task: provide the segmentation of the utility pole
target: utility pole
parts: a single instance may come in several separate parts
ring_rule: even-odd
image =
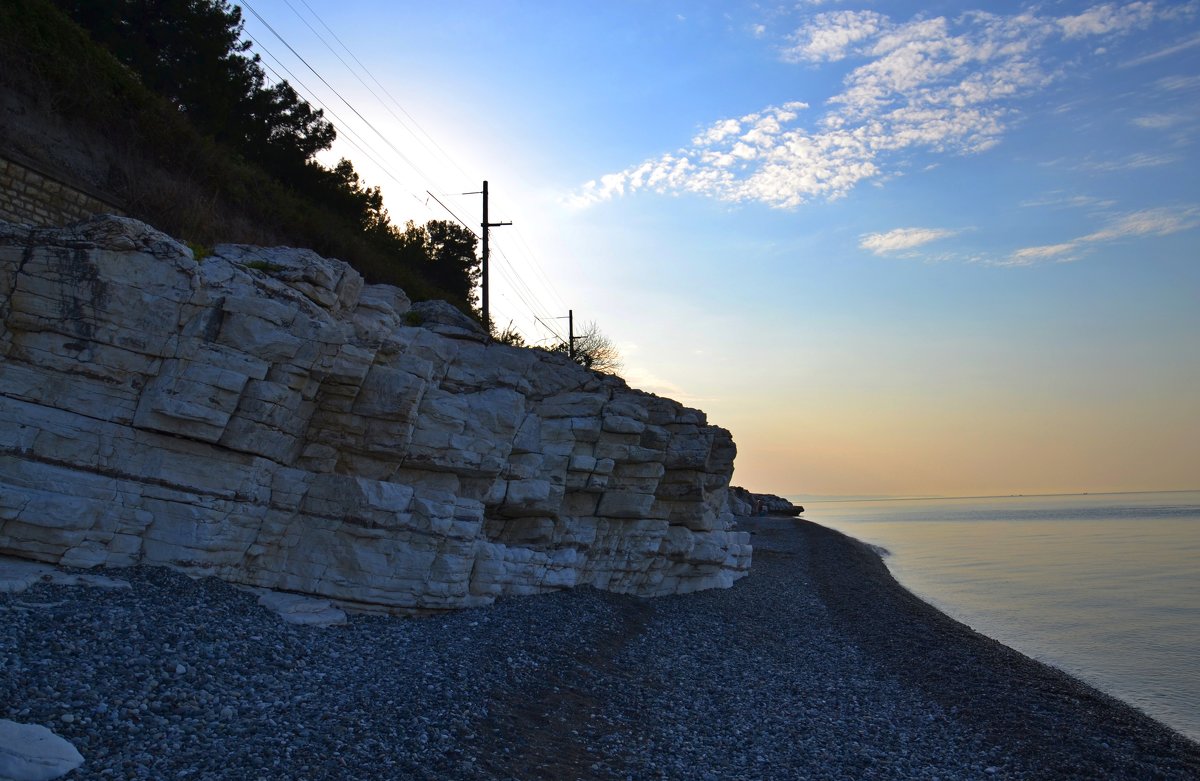
[[[574,344],[576,340],[584,337],[575,337],[573,329],[573,309],[568,311],[568,316],[552,318],[560,320],[563,319],[568,319],[568,342],[567,340],[568,355],[573,361],[575,357],[575,348]],[[540,317],[537,321],[541,322]]]
[[[481,298],[482,314],[484,327],[490,337],[491,327],[489,301],[489,228],[511,225],[511,222],[499,222],[493,223],[489,222],[488,213],[489,206],[488,199],[488,182],[484,179],[482,191],[463,194],[482,194],[483,204],[483,219],[481,225],[482,229]]]

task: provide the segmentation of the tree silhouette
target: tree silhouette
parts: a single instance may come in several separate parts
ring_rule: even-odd
[[[198,130],[235,149],[277,175],[295,169],[332,144],[337,132],[320,111],[304,101],[286,81],[269,87],[258,54],[249,54],[250,42],[241,40],[243,25],[241,9],[222,0],[55,0],[91,37],[139,75],[145,85],[170,100]]]
[[[480,260],[476,254],[477,238],[473,232],[456,222],[445,220],[430,220],[424,227],[429,239],[429,258],[431,265],[431,279],[442,288],[461,295],[472,310],[479,308],[476,289],[481,273]]]
[[[575,362],[587,368],[604,373],[615,374],[622,366],[622,360],[619,352],[614,343],[599,330],[595,322],[587,322],[579,333],[575,335],[574,358]],[[567,343],[562,343],[551,349],[556,352],[569,353]]]

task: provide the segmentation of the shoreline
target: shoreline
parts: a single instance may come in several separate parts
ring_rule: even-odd
[[[502,600],[494,606],[417,619],[357,615],[345,626],[318,628],[287,624],[229,584],[152,568],[100,571],[133,586],[117,591],[40,584],[0,600],[0,718],[49,726],[80,749],[86,764],[64,778],[465,779],[935,779],[1184,779],[1200,777],[1200,746],[1126,704],[963,626],[905,590],[866,545],[831,529],[789,517],[739,518],[739,529],[754,533],[754,568],[731,588],[649,599],[582,589]]]
[[[946,508],[930,502],[907,508],[902,501],[880,508],[813,506],[807,519],[886,548],[896,555],[884,557],[886,565],[900,584],[939,610],[1031,658],[1057,668],[1142,711],[1193,741],[1200,741],[1200,680],[1191,661],[1200,631],[1200,612],[1187,595],[1200,588],[1200,575],[1187,551],[1200,522],[1200,495],[1190,492],[1183,494],[1049,500],[1018,504],[1026,500],[965,502]]]
[[[872,589],[869,600],[827,567],[827,579],[817,585],[824,593],[841,588],[842,598],[833,601],[848,631],[884,658],[898,659],[891,651],[907,643],[917,647],[925,663],[921,666],[904,673],[952,708],[971,709],[987,732],[1029,745],[1041,745],[1049,756],[1066,743],[1075,743],[1082,752],[1095,743],[1095,735],[1125,740],[1133,758],[1140,754],[1169,754],[1179,750],[1190,773],[1200,773],[1200,743],[1122,700],[1058,668],[1032,658],[958,621],[921,599],[896,580],[874,547],[843,533],[809,521],[803,522],[822,531],[810,534],[818,554],[836,547],[857,558],[855,565],[884,587]],[[1000,700],[1023,718],[1013,719],[978,702],[981,695]],[[884,612],[904,619],[888,627],[891,637],[882,637],[879,629]],[[1074,719],[1081,722],[1075,732],[1056,731],[1059,726]],[[946,669],[958,672],[973,668],[971,685],[958,674],[946,674]],[[1073,765],[1061,765],[1052,776],[1079,770]]]
[[[1158,494],[1195,493],[1200,489],[1186,489],[1141,490],[1131,491],[1094,491],[1012,494],[980,495],[949,495],[883,496],[845,497],[823,498],[790,493],[784,497],[792,501],[813,504],[825,503],[829,504],[865,502],[935,501],[1002,499],[1010,499],[1027,498],[1031,499],[1088,496],[1112,496]]]

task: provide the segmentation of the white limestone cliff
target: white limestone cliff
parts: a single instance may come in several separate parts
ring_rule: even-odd
[[[205,258],[142,223],[109,215],[57,230],[0,223],[0,553],[75,567],[163,564],[252,586],[315,594],[358,609],[416,612],[484,605],[503,595],[528,594],[580,585],[650,596],[727,586],[749,570],[748,534],[732,531],[725,503],[735,449],[728,431],[708,424],[703,413],[578,367],[559,355],[487,342],[475,322],[438,302],[412,305],[401,289],[368,284],[348,265],[302,250],[223,245]]]

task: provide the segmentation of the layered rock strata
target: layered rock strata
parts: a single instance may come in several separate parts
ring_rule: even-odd
[[[746,516],[766,514],[775,514],[797,516],[804,512],[804,508],[793,503],[785,498],[772,494],[754,493],[744,488],[736,486],[730,486],[727,495],[727,507],[734,516]]]
[[[356,608],[415,612],[484,605],[503,595],[529,594],[579,585],[650,596],[727,586],[748,571],[751,552],[746,533],[732,531],[725,506],[735,447],[728,431],[708,424],[703,413],[590,372],[555,354],[490,343],[475,323],[444,303],[411,304],[400,288],[366,284],[349,265],[302,250],[219,245],[206,258],[138,221],[109,216],[54,230],[0,223],[0,552],[75,567],[163,564],[252,586],[317,594]]]

